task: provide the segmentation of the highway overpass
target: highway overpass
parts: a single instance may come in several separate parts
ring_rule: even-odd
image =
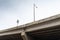
[[[0,31],[0,40],[60,40],[60,14],[47,18],[37,21],[29,23],[23,25],[17,26],[13,28],[8,29]]]

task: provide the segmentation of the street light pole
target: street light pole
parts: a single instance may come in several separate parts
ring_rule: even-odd
[[[33,6],[33,17],[34,17],[33,21],[35,22],[35,8],[37,8],[37,7],[34,3]]]
[[[33,13],[34,21],[35,23],[35,4],[33,4]]]

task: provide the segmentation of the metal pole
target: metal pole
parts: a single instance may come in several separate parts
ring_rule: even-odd
[[[34,21],[35,23],[35,4],[33,4],[33,13]]]

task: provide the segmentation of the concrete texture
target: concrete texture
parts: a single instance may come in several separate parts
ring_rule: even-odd
[[[35,22],[31,22],[32,23],[24,24],[24,25],[21,25],[17,27],[18,26],[14,27],[14,28],[6,29],[6,30],[2,30],[2,31],[0,31],[0,37],[4,38],[5,35],[7,38],[11,35],[12,35],[13,38],[15,38],[15,37],[13,37],[14,34],[19,34],[21,39],[20,40],[24,40],[25,37],[27,36],[28,40],[38,40],[39,39],[40,40],[41,38],[40,37],[42,37],[42,40],[44,37],[47,37],[48,40],[48,37],[51,37],[54,33],[57,33],[53,36],[55,38],[54,36],[58,36],[57,34],[59,34],[60,32],[59,31],[60,30],[60,27],[59,27],[60,26],[60,14],[47,18],[38,21],[35,21]],[[23,35],[24,38],[23,39],[21,34],[23,29],[26,35],[26,36]],[[46,35],[50,35],[51,34],[51,36],[46,36]],[[7,35],[10,35],[7,37]],[[46,31],[48,32],[46,33]],[[44,36],[43,34],[45,34]],[[36,39],[34,39],[35,37]],[[47,34],[47,33],[49,33]],[[48,30],[48,31],[47,31]],[[58,31],[58,32],[57,32]],[[42,33],[42,34],[41,33]],[[41,35],[42,35],[42,36]],[[18,37],[18,36],[17,36]],[[43,37],[42,36],[43,36]],[[5,38],[6,39],[6,38]],[[17,40],[17,39],[16,39]]]

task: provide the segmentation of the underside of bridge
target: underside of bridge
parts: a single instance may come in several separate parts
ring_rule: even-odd
[[[27,33],[28,38],[31,40],[60,40],[60,26],[53,26],[55,27],[46,28],[34,31],[28,32]],[[14,34],[12,35],[8,35],[2,36],[1,35],[0,40],[23,40],[21,36],[21,34]]]
[[[33,38],[33,40],[60,40],[60,26],[53,26],[55,27],[47,28],[46,28],[39,30],[31,32],[28,33],[29,36]]]
[[[8,35],[2,36],[1,35],[0,40],[22,40],[21,35],[19,34],[14,34],[12,35]]]

